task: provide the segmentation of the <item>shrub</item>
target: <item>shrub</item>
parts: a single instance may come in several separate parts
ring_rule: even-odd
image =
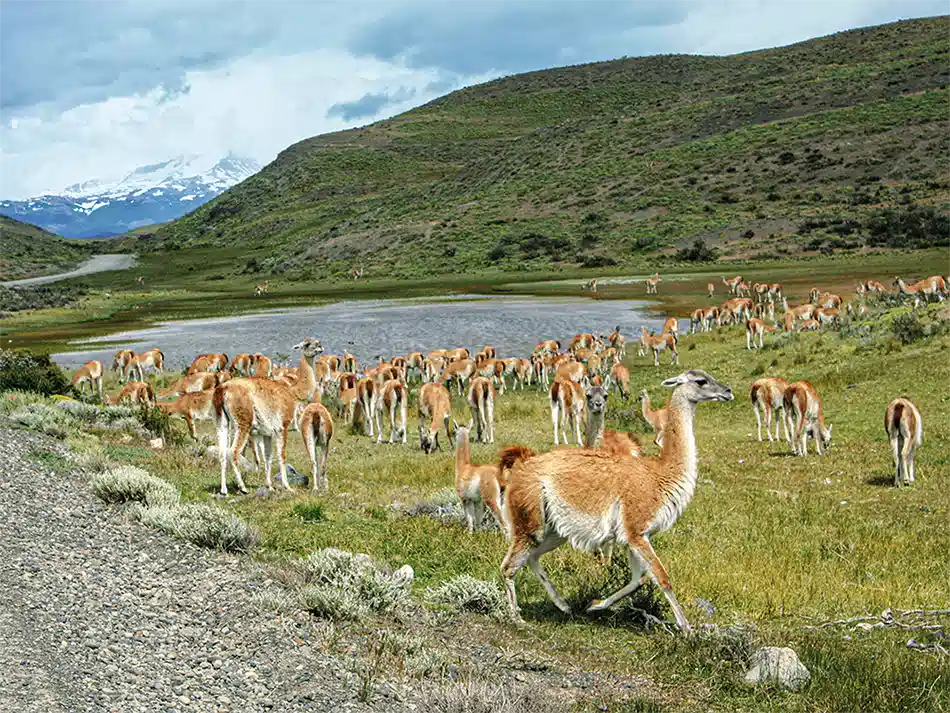
[[[46,286],[9,288],[0,286],[0,311],[9,313],[31,309],[38,309],[71,306],[86,294],[86,289],[82,287]]]
[[[102,410],[93,404],[88,403],[71,399],[59,401],[55,404],[57,408],[61,409],[80,421],[93,422],[102,414]]]
[[[433,713],[450,710],[454,713],[566,713],[575,708],[571,701],[564,697],[557,698],[556,694],[533,688],[516,690],[479,681],[456,682],[435,686],[424,690],[420,710],[424,713]]]
[[[434,603],[445,604],[458,609],[488,615],[498,619],[505,618],[508,614],[508,608],[503,594],[495,583],[480,580],[467,575],[461,575],[443,582],[435,589],[430,591],[429,600]]]
[[[176,527],[174,534],[201,546],[229,552],[249,552],[259,543],[259,534],[255,528],[234,514],[218,507],[200,503],[189,503],[175,509]]]
[[[356,554],[333,548],[314,551],[307,557],[297,561],[294,568],[308,586],[301,591],[301,604],[307,609],[318,615],[333,618],[350,618],[350,612],[359,617],[359,612],[395,613],[408,604],[413,574],[408,565],[392,573],[376,564],[367,554]]]
[[[718,251],[714,248],[709,248],[703,239],[696,239],[691,247],[682,249],[677,252],[676,256],[677,260],[693,262],[708,262],[718,260]]]
[[[20,351],[0,350],[0,391],[14,390],[35,392],[47,395],[68,393],[72,387],[70,381],[58,366],[52,362],[49,354],[35,355]]]
[[[934,206],[913,204],[905,208],[888,208],[877,210],[866,223],[868,233],[867,244],[871,246],[922,248],[950,245],[950,215]]]
[[[44,402],[44,397],[34,392],[20,391],[15,390],[3,393],[0,397],[0,415],[7,415],[27,405]]]
[[[91,483],[94,494],[107,503],[140,502],[150,507],[157,506],[173,506],[179,502],[180,492],[168,482],[153,476],[141,468],[126,465],[109,470],[94,476]]]
[[[32,430],[38,431],[57,438],[65,438],[77,425],[76,421],[67,413],[55,407],[45,403],[34,403],[23,406],[9,415],[10,420]]]
[[[924,327],[916,313],[912,312],[908,312],[894,317],[892,324],[892,330],[894,337],[904,344],[911,344],[919,340],[925,336],[925,332]]]

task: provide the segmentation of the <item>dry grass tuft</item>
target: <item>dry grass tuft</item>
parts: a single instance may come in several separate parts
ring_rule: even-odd
[[[437,587],[429,592],[429,602],[448,605],[458,609],[491,616],[497,619],[504,619],[510,614],[503,594],[497,584],[474,578],[468,575],[461,575],[443,582]]]

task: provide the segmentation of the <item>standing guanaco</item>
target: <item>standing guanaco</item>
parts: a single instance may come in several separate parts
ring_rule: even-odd
[[[103,399],[103,367],[102,363],[96,360],[92,360],[85,363],[76,370],[72,382],[73,387],[82,392],[86,384],[88,384],[91,392],[98,392],[100,399]]]
[[[643,390],[641,393],[641,412],[644,419],[653,429],[656,434],[654,441],[656,445],[662,448],[664,432],[666,428],[669,418],[669,405],[656,409],[652,408],[651,400],[647,391]]]
[[[477,438],[481,443],[494,443],[494,413],[495,391],[491,381],[487,378],[479,376],[471,380],[468,392],[467,399],[476,427]]]
[[[916,448],[922,445],[923,427],[922,417],[915,404],[907,398],[900,397],[893,400],[886,409],[884,426],[892,448],[895,470],[894,487],[913,484],[915,480],[915,472],[914,459]]]
[[[439,448],[438,436],[440,428],[444,427],[449,443],[454,445],[450,429],[451,407],[451,398],[449,392],[441,383],[426,383],[420,389],[418,395],[418,403],[420,446],[424,453],[432,453]]]
[[[456,490],[461,502],[468,532],[470,535],[481,522],[486,505],[495,519],[502,533],[506,533],[507,529],[501,508],[504,485],[502,469],[497,465],[476,465],[471,462],[470,449],[470,433],[474,420],[470,420],[467,425],[463,426],[454,421],[456,458],[455,471]]]
[[[774,440],[779,440],[780,423],[784,424],[787,441],[791,444],[791,434],[786,420],[784,396],[790,384],[782,378],[764,377],[753,382],[750,389],[750,398],[756,418],[758,440],[762,442],[761,427],[764,419],[769,442],[773,441],[771,426],[773,414],[776,418]]]
[[[807,456],[807,441],[809,437],[814,438],[818,454],[822,456],[823,450],[830,447],[833,426],[825,426],[823,409],[821,399],[813,385],[806,381],[800,381],[789,385],[785,392],[784,404],[787,426],[794,420],[795,428],[792,445],[793,452],[802,456]]]

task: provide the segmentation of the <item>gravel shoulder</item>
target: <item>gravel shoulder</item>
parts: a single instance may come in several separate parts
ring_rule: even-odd
[[[380,696],[371,707],[358,703],[345,660],[320,652],[318,625],[308,615],[265,612],[253,596],[270,585],[266,572],[251,561],[206,550],[151,530],[124,517],[120,509],[103,506],[90,492],[84,474],[61,474],[31,462],[31,450],[63,450],[49,438],[0,427],[0,539],[5,544],[0,564],[0,698],[0,711],[123,711],[396,710],[396,701]]]

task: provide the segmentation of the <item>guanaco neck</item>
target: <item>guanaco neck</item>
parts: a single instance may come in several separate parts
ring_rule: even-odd
[[[605,416],[604,412],[592,412],[588,411],[587,428],[585,442],[585,447],[590,448],[596,447],[601,440],[603,435],[605,422]]]
[[[660,470],[661,486],[666,491],[678,489],[686,496],[680,505],[684,508],[692,496],[697,478],[698,462],[694,431],[695,404],[689,401],[681,388],[673,391],[668,408],[668,418],[663,437],[663,447],[660,457],[661,466]]]
[[[652,423],[652,414],[651,401],[648,394],[645,390],[641,392],[641,408],[643,417],[647,422]]]
[[[469,436],[466,432],[465,433],[460,434],[460,441],[457,446],[456,451],[456,471],[458,472],[462,471],[471,464],[470,455],[470,445]]]

